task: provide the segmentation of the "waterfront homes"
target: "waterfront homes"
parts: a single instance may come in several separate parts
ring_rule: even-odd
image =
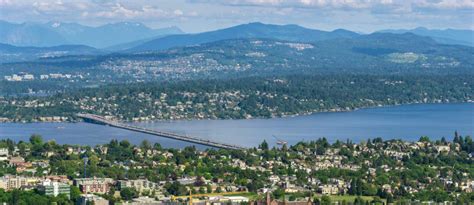
[[[7,161],[9,156],[9,152],[8,148],[0,148],[0,161]]]

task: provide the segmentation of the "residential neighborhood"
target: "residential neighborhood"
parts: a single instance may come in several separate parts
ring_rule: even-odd
[[[18,190],[35,193],[50,197],[64,197],[64,201],[71,200],[75,203],[84,204],[92,201],[96,204],[128,203],[133,204],[164,204],[176,202],[208,203],[217,204],[224,202],[255,204],[271,202],[278,203],[320,203],[331,199],[333,203],[354,203],[358,200],[364,200],[372,203],[391,204],[403,201],[413,201],[440,202],[450,201],[455,197],[459,200],[471,200],[473,195],[474,181],[471,173],[473,156],[471,138],[459,136],[457,132],[454,141],[439,140],[431,142],[428,137],[422,137],[418,142],[408,142],[397,140],[383,141],[379,138],[359,143],[345,142],[328,143],[324,138],[317,141],[301,142],[288,148],[286,144],[271,149],[265,141],[257,148],[239,151],[219,150],[214,149],[200,150],[193,147],[187,147],[183,149],[164,149],[158,144],[154,144],[144,141],[138,147],[126,141],[112,141],[108,144],[93,147],[85,146],[58,145],[54,141],[44,142],[40,136],[32,135],[29,142],[15,143],[9,140],[2,140],[0,152],[3,161],[1,170],[3,175],[0,179],[0,188],[7,192]],[[454,160],[458,163],[454,168],[450,165]]]

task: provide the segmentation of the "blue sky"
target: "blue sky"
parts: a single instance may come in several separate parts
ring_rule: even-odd
[[[87,25],[96,25],[124,21],[141,22],[153,28],[172,26],[177,26],[188,32],[198,32],[217,29],[243,23],[254,22],[260,22],[278,24],[297,24],[307,27],[325,30],[332,30],[338,28],[343,28],[361,32],[369,32],[381,29],[400,28],[412,28],[420,26],[431,28],[451,28],[474,29],[474,0],[225,0],[130,0],[126,1],[122,0],[0,0],[0,19],[15,22],[35,21],[46,22],[50,21],[75,22]]]

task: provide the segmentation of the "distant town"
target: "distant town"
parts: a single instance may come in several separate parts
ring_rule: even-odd
[[[5,75],[4,78],[7,81],[26,81],[37,80],[60,79],[73,79],[77,78],[79,79],[83,79],[83,76],[79,74],[80,75],[66,74],[56,73],[42,74],[38,76],[32,75],[34,74],[25,73],[21,72],[21,73],[10,75]]]
[[[32,135],[28,141],[15,142],[9,139],[0,140],[0,174],[0,201],[10,204],[48,204],[53,201],[59,204],[141,204],[145,205],[190,203],[197,204],[336,204],[398,204],[418,202],[429,203],[445,203],[450,202],[460,204],[472,202],[474,195],[473,159],[474,151],[474,144],[470,136],[463,137],[456,132],[453,140],[449,141],[444,138],[432,142],[428,137],[422,137],[416,142],[407,142],[399,140],[384,141],[380,138],[370,139],[357,144],[350,141],[329,143],[324,137],[316,141],[302,142],[290,146],[283,142],[272,148],[265,141],[256,148],[241,150],[209,149],[199,150],[194,147],[187,147],[183,149],[167,149],[144,140],[140,145],[133,145],[126,141],[113,140],[107,144],[95,146],[63,145],[57,144],[53,141],[44,142],[40,135]]]

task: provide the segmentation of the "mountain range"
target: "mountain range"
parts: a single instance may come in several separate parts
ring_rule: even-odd
[[[125,42],[112,45],[103,49],[94,49],[93,47],[76,45],[40,47],[19,47],[4,44],[0,45],[0,62],[13,62],[33,60],[40,58],[73,55],[92,55],[105,54],[99,59],[107,59],[107,56],[118,56],[112,52],[120,52],[119,56],[127,58],[134,58],[141,53],[150,54],[154,60],[157,56],[185,56],[191,51],[195,54],[203,53],[211,55],[207,49],[212,45],[216,54],[225,51],[246,55],[217,55],[218,60],[236,58],[231,60],[236,62],[263,54],[263,58],[250,58],[257,61],[265,59],[267,63],[276,60],[268,56],[279,56],[290,61],[307,63],[306,65],[299,63],[296,67],[336,67],[340,68],[371,67],[379,65],[397,67],[447,67],[472,66],[473,47],[449,45],[440,41],[439,37],[428,36],[431,32],[427,29],[415,29],[425,33],[419,34],[397,30],[389,30],[368,34],[363,34],[341,29],[326,31],[305,28],[297,25],[277,25],[258,23],[250,23],[213,31],[194,34],[182,34],[178,28],[170,29],[165,37],[153,36],[159,31],[148,28],[142,24],[126,23],[118,23],[93,28],[94,32],[85,30],[92,27],[79,26],[75,24],[51,23],[28,26],[24,23],[21,27],[44,33],[43,35],[27,39],[33,43],[37,41],[42,43],[80,41],[104,40],[103,45],[110,45],[109,39],[116,39],[115,42]],[[261,51],[252,52],[252,49],[257,50],[256,44],[248,44],[249,39],[262,41],[269,40],[286,42],[292,49],[279,46],[274,50],[270,46],[271,54]],[[466,42],[470,32],[449,30],[453,34],[444,36],[452,41]],[[1,28],[1,32],[15,30],[10,28],[20,26],[2,22],[7,26]],[[125,36],[130,36],[134,33],[144,33],[134,37],[135,41],[127,41]],[[109,32],[124,34],[116,38],[112,33],[108,38]],[[87,37],[85,33],[94,34],[98,38]],[[24,36],[18,35],[18,42],[27,42],[22,40]],[[245,43],[242,45],[232,45],[231,43]],[[68,35],[68,40],[62,37]],[[265,66],[274,66],[266,63]],[[175,32],[181,34],[169,34]],[[442,33],[447,31],[436,31]],[[73,56],[67,59],[74,59]]]
[[[156,29],[152,29],[141,23],[127,22],[122,22],[104,25],[96,27],[86,26],[76,23],[49,22],[47,23],[35,23],[29,22],[18,24],[4,21],[0,21],[0,43],[9,44],[16,46],[23,46],[46,47],[70,44],[76,44],[85,45],[97,48],[104,48],[134,41],[153,38],[157,38],[173,34],[179,34],[183,33],[179,28],[175,27]]]
[[[30,61],[45,58],[73,55],[97,55],[104,54],[104,52],[98,49],[92,47],[81,45],[65,45],[46,47],[34,47],[30,46],[26,47],[19,47],[0,43],[0,63],[14,62],[25,61]]]
[[[128,50],[130,52],[136,52],[156,50],[164,50],[175,47],[189,46],[212,42],[229,39],[261,38],[266,39],[274,39],[301,42],[313,42],[338,38],[352,38],[360,35],[358,33],[342,29],[338,29],[331,32],[305,28],[297,25],[276,25],[259,23],[253,23],[238,25],[233,27],[212,31],[195,34],[185,34],[171,35],[145,42]]]
[[[86,26],[76,23],[53,22],[43,23],[26,22],[24,23],[13,23],[0,20],[0,43],[8,44],[18,46],[48,47],[69,44],[88,46],[110,51],[121,51],[126,50],[130,52],[153,50],[163,50],[175,47],[189,46],[228,39],[251,38],[263,38],[303,42],[314,42],[324,40],[339,38],[353,38],[362,34],[342,29],[337,29],[333,31],[325,31],[307,28],[292,24],[286,25],[281,25],[265,24],[257,22],[239,25],[227,28],[212,31],[193,34],[184,34],[178,27],[172,27],[157,29],[152,29],[141,23],[133,22],[125,22],[111,23],[96,27]],[[412,33],[417,35],[430,37],[439,43],[474,46],[474,30],[447,29],[428,29],[423,27],[419,27],[414,29],[393,29],[377,31],[384,33]]]
[[[178,47],[166,50],[131,53],[111,53],[102,55],[80,56],[72,56],[53,58],[45,58],[35,62],[4,64],[0,66],[0,75],[9,75],[13,73],[24,72],[39,74],[49,72],[63,72],[88,73],[89,77],[103,80],[102,76],[110,76],[110,82],[116,82],[118,77],[123,81],[151,81],[159,79],[188,79],[257,76],[305,74],[464,74],[472,75],[474,71],[474,47],[441,44],[429,37],[420,36],[410,33],[399,34],[389,33],[375,33],[349,38],[336,38],[307,43],[274,39],[256,38],[228,39],[191,46]]]
[[[440,43],[449,44],[461,45],[474,46],[474,31],[472,30],[445,29],[444,30],[438,29],[428,29],[424,27],[417,27],[419,28],[411,29],[386,30],[382,30],[378,32],[391,33],[399,33],[397,34],[406,33],[412,33],[417,35],[430,37]]]

